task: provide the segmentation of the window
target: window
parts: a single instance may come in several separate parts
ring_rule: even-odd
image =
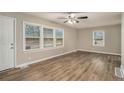
[[[95,31],[97,32],[93,32],[93,46],[104,46],[105,44],[105,33],[102,31]]]
[[[44,48],[53,47],[54,47],[54,42],[53,31],[55,30],[48,28],[43,28],[43,32],[44,42],[43,46],[44,44]]]
[[[55,32],[56,44],[56,46],[63,46],[63,40],[64,36],[63,38],[64,34],[64,31],[61,29],[56,29]]]
[[[24,40],[25,38],[25,48],[26,50],[33,49],[39,49],[40,47],[40,35],[41,31],[40,30],[40,26],[32,24],[26,23],[24,23],[25,36]]]
[[[23,48],[24,46],[24,50],[34,50],[38,49],[51,48],[57,47],[64,46],[64,31],[63,29],[53,28],[48,27],[39,25],[37,24],[26,22],[24,22],[23,25],[23,30],[24,36],[23,34],[24,38],[23,36],[24,43]]]

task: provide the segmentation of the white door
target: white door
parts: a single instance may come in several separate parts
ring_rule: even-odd
[[[14,34],[15,30],[14,32],[15,28],[15,19],[13,18],[2,16],[0,16],[0,71],[3,70],[11,68],[15,67],[14,66],[15,61],[14,63],[15,56],[13,55],[15,54],[14,51],[15,53],[14,44],[15,46],[14,41]]]

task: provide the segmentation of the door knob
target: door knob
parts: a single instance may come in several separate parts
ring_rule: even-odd
[[[11,45],[14,45],[12,42]]]
[[[9,48],[12,49],[14,49],[14,47]]]

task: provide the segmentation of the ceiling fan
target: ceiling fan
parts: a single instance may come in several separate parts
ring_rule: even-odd
[[[56,19],[64,19],[65,20],[64,23],[68,23],[73,24],[81,22],[78,20],[83,19],[87,19],[88,17],[89,16],[84,16],[76,17],[75,14],[72,13],[70,14],[66,17],[60,17]]]

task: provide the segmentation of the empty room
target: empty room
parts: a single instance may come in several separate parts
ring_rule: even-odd
[[[0,12],[0,81],[123,81],[124,79],[124,13],[120,12]]]

